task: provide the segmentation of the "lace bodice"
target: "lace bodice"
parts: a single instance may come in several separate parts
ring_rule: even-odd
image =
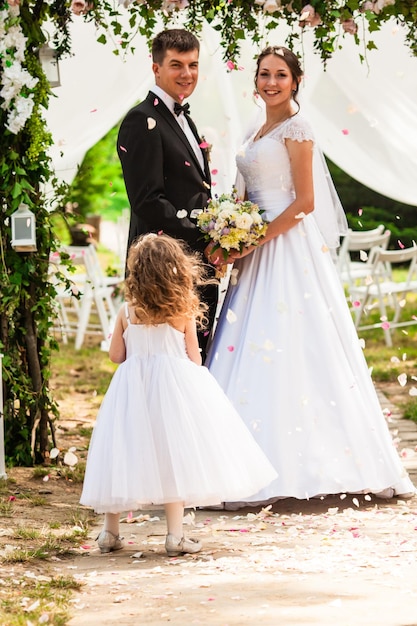
[[[294,190],[289,158],[285,143],[285,139],[300,141],[314,140],[312,131],[308,123],[298,114],[288,119],[262,138],[254,142],[254,133],[246,142],[239,151],[236,158],[237,166],[244,178],[249,200],[256,203],[265,211],[264,218],[270,221],[282,212],[294,199]]]

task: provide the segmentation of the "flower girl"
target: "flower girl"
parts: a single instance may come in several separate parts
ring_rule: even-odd
[[[183,537],[184,507],[209,506],[250,496],[271,482],[277,474],[209,371],[202,366],[195,325],[204,323],[205,306],[198,299],[197,290],[204,282],[202,263],[177,240],[165,235],[148,234],[139,239],[130,249],[128,257],[128,276],[126,282],[126,302],[119,311],[109,351],[110,360],[120,364],[114,375],[100,409],[90,445],[81,503],[92,507],[99,513],[105,513],[104,527],[97,539],[101,552],[110,552],[123,547],[119,532],[119,512],[164,506],[167,525],[165,548],[169,556],[201,551],[199,540]]]

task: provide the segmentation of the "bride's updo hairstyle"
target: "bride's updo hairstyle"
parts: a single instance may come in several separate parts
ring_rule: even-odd
[[[139,238],[129,249],[127,261],[128,272],[125,284],[125,295],[126,299],[134,309],[138,321],[143,324],[150,324],[171,323],[180,318],[190,319],[194,316],[201,327],[206,323],[205,313],[208,307],[200,301],[197,290],[200,285],[205,284],[204,267],[197,254],[190,251],[184,242],[174,239],[167,235],[148,234]]]
[[[269,55],[273,55],[281,57],[287,65],[291,73],[293,79],[296,84],[296,88],[293,91],[293,99],[300,110],[300,105],[297,99],[299,88],[299,86],[303,73],[298,57],[293,52],[287,48],[282,46],[268,46],[262,50],[258,57],[256,72],[254,80],[256,88],[260,65],[263,59]]]

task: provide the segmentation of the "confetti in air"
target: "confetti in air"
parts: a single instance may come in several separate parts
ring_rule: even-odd
[[[403,373],[399,375],[397,379],[400,385],[400,386],[404,387],[407,383],[407,374]]]
[[[235,313],[230,309],[228,309],[226,316],[227,321],[231,324],[237,321],[237,317]]]
[[[342,129],[342,134],[346,136],[347,135],[349,135],[349,130],[347,129]]]
[[[187,217],[187,211],[184,209],[180,209],[182,210],[177,211],[176,216],[180,219]]]
[[[153,130],[156,126],[156,121],[154,118],[148,117],[147,120],[148,129],[151,130]]]

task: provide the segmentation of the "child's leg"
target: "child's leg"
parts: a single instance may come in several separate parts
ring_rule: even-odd
[[[106,553],[121,549],[123,546],[121,538],[119,536],[119,513],[114,514],[112,513],[106,513],[105,516],[103,529],[97,537],[98,544],[101,552]]]
[[[167,528],[167,534],[165,544],[165,548],[168,556],[177,556],[184,553],[195,553],[200,551],[202,546],[198,540],[191,538],[185,538],[183,532],[183,525],[184,507],[183,503],[165,503],[165,509]]]
[[[119,513],[113,514],[115,513],[105,513],[104,525],[103,530],[109,531],[118,537],[119,533],[119,521],[120,515]]]
[[[165,510],[167,527],[167,534],[171,534],[180,540],[183,536],[183,526],[184,508],[183,503],[166,503],[164,506]]]

